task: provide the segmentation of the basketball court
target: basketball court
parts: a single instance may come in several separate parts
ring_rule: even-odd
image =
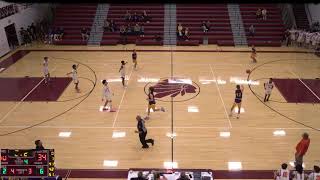
[[[183,47],[144,47],[131,45],[108,47],[47,46],[38,45],[28,48],[22,48],[2,58],[0,62],[5,69],[0,73],[1,88],[0,93],[0,147],[24,149],[33,148],[35,139],[41,139],[44,143],[44,147],[55,149],[56,167],[62,169],[118,169],[141,168],[163,168],[165,162],[177,162],[177,168],[227,170],[232,162],[240,162],[242,170],[277,170],[283,162],[289,163],[294,160],[295,146],[301,138],[303,132],[309,133],[311,141],[310,147],[304,159],[306,169],[312,169],[313,165],[320,163],[320,124],[319,120],[320,110],[320,80],[320,58],[304,49],[290,48],[257,48],[258,55],[256,64],[251,63],[249,48],[223,48],[215,46]],[[136,130],[136,115],[146,116],[147,104],[146,89],[160,82],[170,84],[169,80],[180,81],[189,86],[182,92],[178,82],[173,92],[165,93],[157,101],[157,106],[163,106],[167,112],[153,112],[150,119],[146,123],[149,137],[155,139],[155,145],[142,150]],[[117,112],[100,112],[102,104],[102,79],[107,79],[114,94],[112,101]],[[236,84],[244,84],[244,94],[240,118],[229,117],[228,114],[233,103]],[[273,90],[270,101],[263,104],[264,90],[263,84],[271,77],[275,80],[276,86]],[[71,69],[72,64],[79,64],[78,72],[80,93],[76,93],[71,77],[66,75]],[[41,64],[44,56],[49,57],[49,69],[52,79],[48,86],[44,82]],[[122,88],[119,70],[121,60],[128,61],[126,75],[128,88]],[[134,71],[131,56],[133,48],[137,50],[138,58],[138,69]],[[103,162],[117,162],[115,166]],[[250,74],[245,73],[247,69],[251,70]]]

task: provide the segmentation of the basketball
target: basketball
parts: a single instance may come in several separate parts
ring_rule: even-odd
[[[250,74],[251,72],[248,68],[246,71],[247,74]]]

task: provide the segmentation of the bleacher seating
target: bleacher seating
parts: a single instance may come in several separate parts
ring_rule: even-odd
[[[208,37],[208,43],[211,44],[229,45],[233,45],[233,38],[232,33],[227,6],[226,4],[177,4],[177,26],[179,22],[184,27],[189,28],[190,37],[190,41],[178,41],[177,45],[195,45],[195,43],[202,43],[205,35]],[[202,22],[209,20],[211,24],[211,30],[205,34],[201,27]]]
[[[81,28],[87,28],[91,29],[92,24],[94,20],[95,14],[96,14],[97,4],[85,4],[75,5],[72,4],[68,5],[62,5],[57,7],[55,13],[55,17],[53,27],[63,27],[64,29],[64,36],[62,41],[56,41],[55,44],[64,45],[86,45],[87,43],[86,41],[82,41],[81,33]]]
[[[124,19],[125,14],[128,9],[132,15],[135,12],[141,16],[142,11],[146,9],[148,16],[152,17],[150,23],[143,23],[144,27],[144,37],[133,35],[127,35],[127,44],[148,45],[162,45],[162,41],[160,42],[155,41],[154,36],[159,33],[161,37],[163,37],[164,15],[164,5],[160,5],[154,4],[150,5],[146,4],[141,5],[127,4],[111,4],[108,14],[107,19],[114,20],[118,28],[116,32],[104,32],[102,40],[100,45],[111,45],[111,43],[121,43],[121,37],[119,31],[120,25],[125,25],[128,23]]]
[[[247,41],[250,46],[253,44],[256,46],[281,46],[281,41],[283,37],[283,34],[285,30],[282,20],[280,9],[274,4],[240,4],[240,8],[245,31],[247,35]],[[267,20],[258,20],[256,17],[256,12],[260,8],[266,8],[267,12]],[[255,36],[253,37],[248,36],[249,28],[252,24],[255,28]]]

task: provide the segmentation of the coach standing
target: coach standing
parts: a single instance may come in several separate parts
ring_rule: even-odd
[[[303,132],[302,137],[301,141],[296,145],[295,162],[295,165],[299,164],[302,165],[303,163],[303,157],[307,151],[310,143],[310,141],[308,133],[304,133]]]
[[[137,114],[136,120],[138,121],[137,128],[137,129],[139,129],[134,132],[139,133],[139,138],[142,145],[143,145],[142,148],[149,148],[148,144],[146,143],[151,143],[153,147],[154,143],[154,140],[152,139],[147,139],[147,140],[145,139],[147,134],[147,130],[145,126],[145,120],[140,117],[142,116],[138,115]]]

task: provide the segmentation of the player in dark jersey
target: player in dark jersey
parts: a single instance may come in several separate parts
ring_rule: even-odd
[[[154,92],[154,87],[149,87],[149,91],[147,101],[148,99],[148,112],[147,119],[149,119],[150,111],[152,108],[154,112],[156,111],[160,111],[160,110],[164,112],[165,112],[165,110],[162,106],[160,109],[156,108],[156,104]]]
[[[137,67],[137,54],[135,49],[134,48],[132,55],[132,59],[134,66],[135,70]]]
[[[251,58],[253,63],[257,63],[257,58],[256,60],[257,55],[257,52],[254,45],[252,45],[252,47]]]
[[[239,86],[241,85],[237,85],[236,88],[237,88],[235,92],[235,100],[233,106],[232,105],[231,110],[229,115],[231,118],[232,114],[232,113],[235,107],[237,106],[238,108],[237,120],[239,118],[240,114],[241,105],[243,92],[244,88],[243,85]]]

